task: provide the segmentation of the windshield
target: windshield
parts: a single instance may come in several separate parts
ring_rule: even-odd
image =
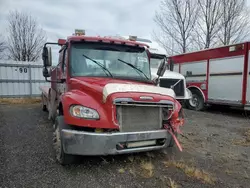
[[[127,79],[144,80],[152,79],[151,78],[149,63],[147,54],[144,48],[135,47],[122,45],[110,44],[94,43],[76,43],[72,44],[70,61],[71,59],[70,67],[72,76],[105,77],[123,78]],[[129,66],[119,60],[121,60],[128,63],[134,66]],[[138,69],[143,72],[146,76],[142,74],[138,73]],[[107,74],[108,71],[112,74]]]
[[[159,65],[162,59],[155,58],[151,58],[150,61],[150,68],[158,68]]]

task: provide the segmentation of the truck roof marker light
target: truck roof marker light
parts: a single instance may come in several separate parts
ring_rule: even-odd
[[[66,40],[64,39],[58,39],[58,44],[61,45],[65,45],[66,44]]]
[[[75,29],[75,35],[77,36],[81,36],[85,35],[85,30],[79,29]]]

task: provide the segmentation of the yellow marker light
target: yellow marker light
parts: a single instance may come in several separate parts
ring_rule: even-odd
[[[97,128],[95,130],[96,133],[102,133],[103,131],[103,129]]]
[[[80,116],[81,111],[80,108],[73,108],[73,114],[76,116]]]

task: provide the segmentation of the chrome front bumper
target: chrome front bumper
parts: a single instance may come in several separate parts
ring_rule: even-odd
[[[62,134],[62,141],[64,152],[68,154],[81,155],[110,155],[130,153],[137,152],[142,152],[164,148],[168,146],[171,138],[170,134],[166,130],[162,130],[139,132],[130,132],[108,133],[96,133],[81,131],[72,130],[66,129],[62,129],[61,136]],[[158,140],[165,140],[166,141],[162,141],[161,144],[152,145],[133,148],[126,148],[126,144],[126,143],[139,141]],[[124,148],[120,147],[121,145],[125,146]]]

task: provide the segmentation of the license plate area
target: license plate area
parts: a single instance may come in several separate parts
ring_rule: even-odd
[[[155,140],[148,140],[140,141],[126,142],[117,144],[116,149],[117,147],[117,150],[131,149],[136,148],[148,147],[153,146],[159,146],[164,145],[164,144],[166,140],[167,139],[157,139]]]
[[[130,142],[126,144],[127,148],[131,148],[142,147],[156,145],[156,140],[149,140],[147,141],[142,141]]]

